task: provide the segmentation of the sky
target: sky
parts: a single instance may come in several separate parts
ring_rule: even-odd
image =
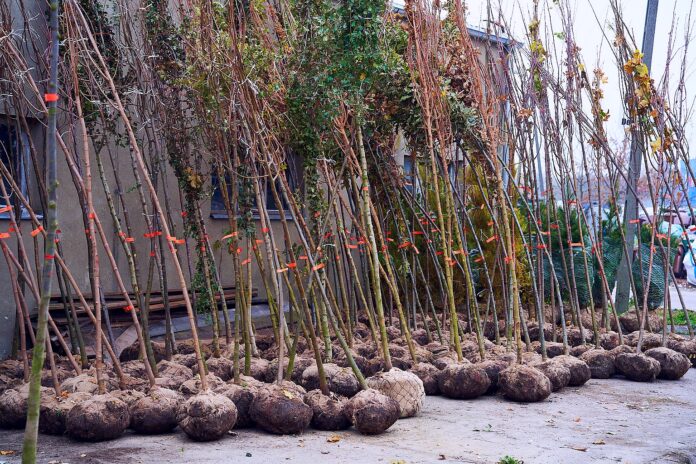
[[[621,122],[624,114],[618,83],[618,67],[606,38],[613,39],[614,35],[612,30],[613,18],[608,0],[567,0],[575,20],[575,38],[588,71],[600,67],[609,80],[605,87],[604,108],[609,110],[611,116],[607,124],[607,132],[610,140],[620,143],[624,138],[625,132]],[[671,66],[669,74],[670,92],[673,96],[678,79],[682,59],[684,55],[684,35],[693,1],[689,0],[659,0],[651,74],[658,86],[665,76],[665,67],[668,60],[670,30],[674,23],[674,33]],[[462,0],[467,7],[467,22],[470,27],[486,30],[488,4],[494,16],[500,12],[510,30],[508,36],[526,44],[526,32],[533,6],[533,0]],[[639,49],[642,44],[647,0],[619,0],[623,13],[623,18]],[[561,31],[559,9],[552,0],[539,0],[539,13],[542,17],[541,31],[547,35],[546,41],[557,40],[558,46],[562,47],[561,39],[553,39],[553,32]],[[689,111],[693,110],[696,93],[696,43],[690,45],[686,58],[686,75],[685,84]],[[686,128],[688,146],[696,146],[696,116],[687,121]],[[690,20],[693,30],[696,22],[696,7]],[[403,7],[405,0],[393,0],[393,5]],[[696,29],[690,34],[696,35]]]
[[[575,41],[581,49],[581,54],[589,71],[599,66],[609,78],[605,90],[605,108],[609,110],[611,116],[607,124],[607,131],[610,139],[623,140],[624,129],[621,123],[623,107],[618,86],[618,69],[609,44],[604,37],[604,33],[611,40],[615,35],[610,27],[613,19],[608,0],[568,0],[575,19]],[[689,0],[659,0],[651,74],[657,85],[663,79],[668,56],[669,33],[674,19],[675,28],[672,66],[669,75],[672,92],[676,87],[683,52],[684,34],[693,2]],[[509,26],[512,38],[525,42],[525,34],[533,6],[532,0],[489,0],[493,12],[501,11]],[[642,42],[647,0],[621,0],[623,18],[640,49]],[[467,21],[470,26],[486,30],[487,0],[467,0]],[[692,100],[696,95],[696,43],[690,45],[687,55],[686,81],[687,97]],[[560,30],[559,8],[550,0],[539,0],[539,13],[544,15],[542,26],[550,24],[556,31]],[[687,137],[690,146],[696,146],[696,121],[690,121],[687,125]],[[690,22],[696,21],[696,7]],[[557,40],[551,36],[546,41]]]

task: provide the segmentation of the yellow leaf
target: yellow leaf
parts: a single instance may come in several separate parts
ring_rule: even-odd
[[[651,142],[650,145],[653,153],[654,153],[660,150],[662,146],[662,141],[661,137],[658,137],[658,138]]]
[[[635,72],[639,77],[643,77],[648,76],[649,72],[647,67],[645,63],[641,63],[635,67]]]
[[[332,443],[340,442],[341,438],[339,435],[335,434],[327,438],[327,442]]]
[[[294,399],[295,397],[292,392],[291,392],[287,390],[282,390],[284,395],[289,399]]]

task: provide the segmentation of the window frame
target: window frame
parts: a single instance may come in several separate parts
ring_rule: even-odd
[[[2,158],[7,157],[8,161],[18,161],[18,171],[15,176],[15,182],[19,185],[22,196],[28,201],[30,201],[30,197],[27,172],[28,167],[31,166],[31,157],[29,151],[29,135],[21,128],[10,119],[0,119],[0,126],[7,128],[8,134],[8,140],[12,141],[13,133],[15,146],[10,148],[11,153],[8,154],[5,149],[4,144],[0,141],[0,150],[2,150]],[[21,203],[19,217],[15,217],[16,220],[31,220],[31,216],[25,206]],[[4,212],[0,214],[0,220],[11,220],[11,212]],[[11,206],[15,205],[5,205],[2,195],[0,195],[0,207]],[[11,201],[14,193],[11,189],[8,192]],[[35,212],[37,218],[42,219],[42,214]],[[5,181],[0,178],[0,183]],[[11,168],[10,172],[14,174]]]
[[[221,194],[217,171],[213,170],[211,174],[211,183],[213,187],[213,192],[211,196],[211,201],[210,218],[216,220],[225,220],[230,218],[228,212],[224,207],[224,199]],[[281,220],[280,208],[268,208],[269,198],[273,199],[268,178],[264,177],[263,179],[265,190],[263,194],[266,205],[266,211],[270,221],[277,221]],[[288,180],[291,192],[296,192],[299,188],[299,182],[296,181],[292,172],[289,168],[285,171],[289,173]],[[289,206],[290,205],[284,204],[285,219],[292,221],[294,218]],[[253,221],[261,219],[258,207],[255,206],[251,208]],[[222,204],[222,209],[213,207]],[[282,203],[286,203],[285,199],[281,198]]]

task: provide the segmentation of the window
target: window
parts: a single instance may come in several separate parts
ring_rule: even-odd
[[[213,191],[211,199],[211,217],[214,219],[228,219],[228,214],[221,188],[220,181],[216,171],[214,171],[211,180]],[[271,180],[266,177],[259,180],[262,194],[266,209],[270,220],[280,220],[280,211],[272,192]],[[287,168],[285,172],[291,192],[298,191],[298,186],[296,169]],[[290,208],[281,191],[280,183],[276,180],[276,189],[280,198],[286,219],[291,220],[292,216]],[[256,205],[256,200],[254,197],[252,211],[255,220],[259,218],[258,209]],[[228,190],[230,189],[229,180],[227,176],[226,183]],[[231,193],[229,195],[231,199]]]
[[[29,199],[27,184],[26,168],[29,162],[28,147],[28,141],[24,132],[17,129],[14,125],[0,121],[0,161],[12,175],[13,179],[19,188],[23,197]],[[14,205],[17,193],[12,188],[10,183],[4,177],[0,176],[8,196],[10,205]],[[21,205],[21,219],[31,219],[25,208]],[[8,206],[5,198],[0,190],[0,207]],[[9,219],[10,212],[0,213],[0,219]]]

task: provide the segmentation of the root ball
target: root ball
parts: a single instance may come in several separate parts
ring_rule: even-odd
[[[615,363],[617,371],[628,379],[636,381],[645,382],[653,381],[660,372],[660,362],[653,358],[641,353],[623,353],[616,356]]]
[[[440,391],[445,397],[460,399],[472,399],[482,395],[487,391],[491,383],[486,371],[476,365],[470,364],[450,364],[440,372],[438,379]]]
[[[109,394],[94,396],[87,400],[77,404],[69,411],[66,422],[66,430],[69,436],[77,440],[83,441],[96,442],[115,439],[122,435],[131,422],[127,404]]]
[[[315,429],[329,431],[335,431],[347,429],[351,426],[350,422],[344,413],[344,410],[347,399],[332,394],[327,396],[322,394],[320,390],[312,390],[306,394],[304,400],[307,405],[312,409],[313,413],[311,424]]]
[[[551,383],[551,391],[555,392],[565,387],[569,384],[571,376],[570,370],[564,365],[560,363],[550,361],[546,361],[532,366],[540,371],[548,378]]]
[[[411,368],[410,371],[421,379],[424,389],[426,395],[436,395],[440,394],[438,382],[439,370],[431,364],[427,363],[419,363]]]
[[[177,426],[177,418],[178,408],[183,398],[178,392],[172,390],[161,388],[152,388],[148,394],[135,402],[130,408],[131,420],[131,428],[138,433],[145,434],[158,434],[170,432]]]
[[[349,400],[345,408],[345,413],[349,420],[360,433],[367,435],[375,435],[383,433],[397,421],[400,415],[400,410],[399,405],[396,401],[374,389],[369,389],[362,391]]]
[[[524,402],[537,402],[545,399],[551,394],[551,383],[548,377],[538,369],[525,365],[515,364],[500,372],[498,380],[498,385],[500,390],[505,397],[513,401]]]
[[[425,393],[423,383],[418,376],[410,372],[404,371],[394,368],[387,372],[379,373],[367,379],[368,386],[395,400],[399,405],[401,418],[411,417],[417,415],[421,410]]]
[[[582,354],[579,358],[589,366],[592,378],[601,379],[606,379],[610,378],[614,375],[616,370],[615,368],[614,355],[609,351],[601,349],[591,349]]]
[[[691,366],[691,363],[686,355],[671,349],[663,347],[651,348],[645,352],[645,355],[658,361],[660,365],[660,371],[657,378],[668,380],[677,380],[684,376]]]
[[[310,424],[313,413],[312,408],[303,402],[303,396],[295,389],[291,388],[287,381],[281,385],[273,384],[259,389],[251,405],[250,414],[253,421],[261,428],[266,431],[277,434],[296,434],[305,430]]]
[[[211,441],[219,439],[234,427],[237,417],[237,411],[233,402],[225,396],[207,391],[193,396],[179,406],[177,417],[179,425],[189,438],[195,441]]]
[[[568,386],[580,386],[586,383],[591,377],[591,371],[587,363],[579,359],[569,355],[555,357],[552,361],[560,363],[569,369],[571,377]]]

